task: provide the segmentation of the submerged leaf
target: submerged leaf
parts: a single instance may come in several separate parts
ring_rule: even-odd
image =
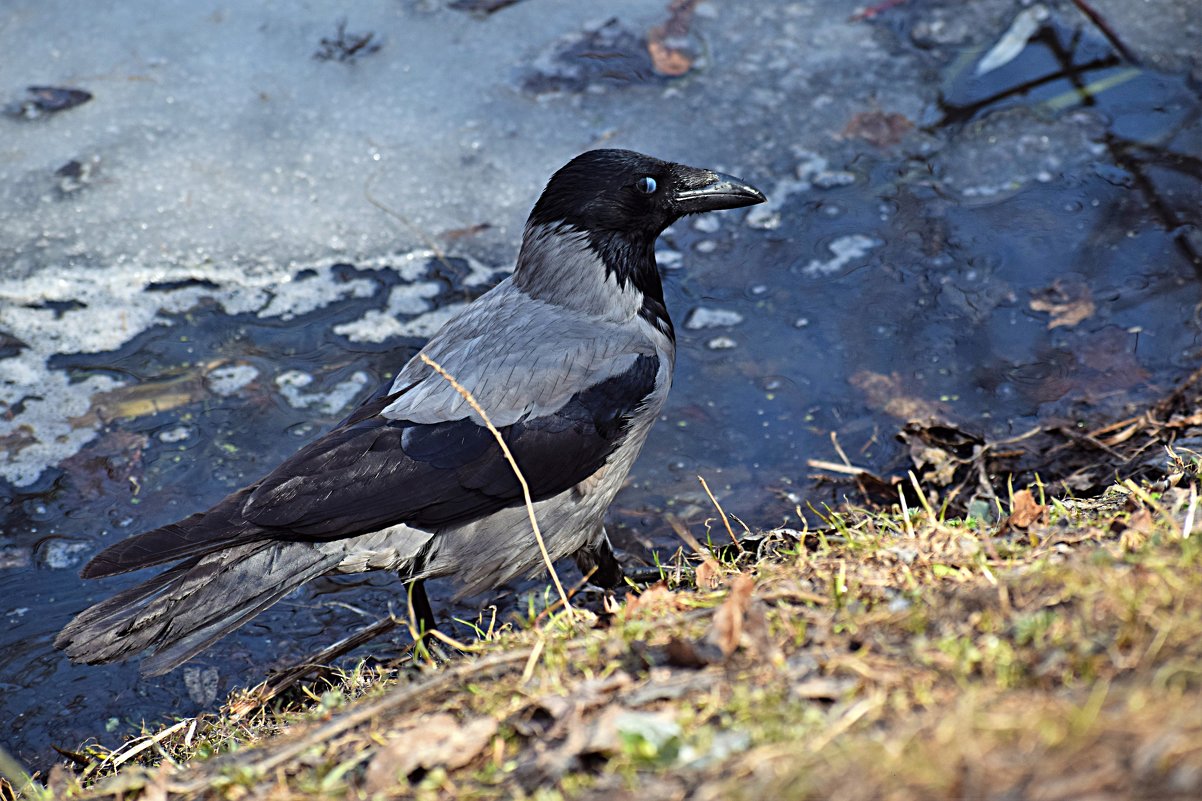
[[[1025,9],[1018,14],[1007,31],[981,60],[976,67],[975,74],[979,76],[999,68],[1014,60],[1022,51],[1049,16],[1048,8],[1038,4]]]

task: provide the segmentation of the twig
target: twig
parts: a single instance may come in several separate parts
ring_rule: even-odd
[[[556,572],[537,521],[532,498],[527,482],[502,435],[492,423],[487,414],[471,393],[464,387],[439,364],[425,353],[419,353],[420,359],[450,383],[480,417],[497,442],[521,486],[530,524],[545,564],[559,595],[565,610],[572,619],[573,611],[568,597]]]
[[[938,520],[926,496],[921,487],[918,479],[915,473],[911,470],[908,475],[922,505],[926,512],[931,523],[937,523]]]
[[[153,747],[166,738],[188,725],[193,719],[184,719],[123,751],[118,755],[110,754],[106,761],[111,759],[112,767],[115,768],[143,751]]]
[[[532,678],[536,664],[544,649],[546,640],[540,636],[528,657],[525,666],[521,675],[521,682],[524,683],[528,681]]]
[[[833,726],[829,726],[824,734],[809,744],[809,750],[813,753],[819,752],[830,743],[837,739],[857,722],[866,715],[881,708],[884,704],[884,698],[879,693],[862,699],[850,707]]]
[[[1190,481],[1189,504],[1187,512],[1182,528],[1182,538],[1188,538],[1191,536],[1194,525],[1196,509],[1198,502],[1198,497],[1197,482]]]
[[[375,173],[367,179],[364,185],[364,195],[368,202],[382,211],[394,217],[406,227],[433,252],[436,259],[450,272],[454,269],[450,264],[444,251],[432,237],[402,214],[386,205],[375,198],[371,191],[371,187],[379,173]]]
[[[1084,0],[1073,0],[1074,5],[1097,27],[1111,44],[1123,57],[1128,62],[1135,65],[1139,64],[1138,60],[1122,41],[1106,20]]]
[[[911,520],[910,511],[904,493],[904,486],[898,483],[898,491],[903,519],[908,538],[914,539],[915,535],[913,524]]]
[[[445,634],[438,629],[432,629],[427,634],[458,650],[470,653],[485,653],[486,647],[478,643],[474,644],[464,643]]]
[[[830,433],[830,438],[833,446],[836,452],[842,460],[844,465],[850,468],[852,464],[844,451],[838,441],[836,432],[833,429]]]
[[[806,463],[808,467],[819,470],[859,477],[859,476],[870,475],[870,471],[850,464],[846,465],[828,461],[813,459],[808,459]]]
[[[670,526],[679,537],[696,553],[701,556],[710,556],[708,549],[704,548],[696,538],[676,515],[669,513],[664,516]]]
[[[578,593],[598,570],[598,566],[594,565],[579,581],[568,590],[568,598],[571,599]],[[536,625],[553,612],[562,601],[557,600],[544,608],[537,616],[535,622]]]
[[[253,698],[237,703],[230,711],[231,719],[237,721],[250,712],[261,707],[309,673],[327,667],[330,662],[359,646],[394,628],[402,622],[391,614],[305,658],[301,661],[281,671],[249,692],[253,694]]]
[[[717,510],[721,517],[729,536],[736,547],[742,553],[743,547],[735,535],[731,526],[727,515],[722,508],[720,504],[711,491],[706,481],[702,476],[698,475],[698,479],[709,498]]]

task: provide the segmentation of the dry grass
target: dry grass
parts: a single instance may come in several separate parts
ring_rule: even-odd
[[[477,654],[396,677],[359,671],[237,722],[227,715],[175,724],[114,770],[119,754],[96,760],[82,781],[61,771],[51,778],[55,797],[381,798],[940,799],[1202,798],[1202,611],[1194,597],[1202,582],[1202,546],[1180,534],[1192,497],[1185,490],[1118,487],[1098,502],[1043,503],[1017,492],[1002,523],[939,519],[937,509],[829,512],[820,531],[774,533],[708,554],[697,583],[717,589],[654,586],[583,629],[550,614],[539,628],[492,636]]]

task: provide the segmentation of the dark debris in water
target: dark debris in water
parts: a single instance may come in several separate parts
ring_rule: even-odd
[[[906,450],[899,464],[883,476],[854,466],[810,461],[810,466],[838,477],[825,480],[854,485],[866,503],[888,506],[896,503],[902,493],[915,508],[926,500],[915,495],[915,480],[941,497],[950,514],[958,515],[1010,502],[996,495],[1000,487],[998,477],[1008,476],[1015,487],[1045,482],[1051,495],[1094,497],[1113,484],[1116,475],[1136,480],[1177,482],[1196,467],[1202,442],[1202,369],[1196,371],[1170,392],[1129,417],[1087,425],[1077,420],[1047,419],[1012,437],[994,438],[975,430],[975,426],[941,417],[910,420],[896,436]]]
[[[98,174],[100,161],[97,157],[87,159],[72,159],[61,166],[54,172],[57,182],[56,187],[61,197],[72,194],[92,184],[96,179]]]
[[[448,5],[450,9],[466,12],[478,16],[487,16],[514,5],[523,0],[453,0]]]
[[[670,0],[665,21],[651,27],[645,37],[631,30],[615,17],[597,27],[559,39],[549,54],[536,58],[533,67],[520,78],[521,88],[529,94],[579,93],[658,82],[681,77],[695,68],[700,58],[702,47],[691,29],[698,0]]]
[[[6,359],[16,355],[22,350],[29,347],[27,343],[5,332],[0,331],[0,359]]]
[[[64,87],[28,86],[24,99],[9,104],[3,109],[6,115],[17,119],[32,120],[70,109],[90,101],[94,97],[91,93],[81,89]]]
[[[313,58],[320,61],[337,61],[343,63],[352,63],[358,59],[378,52],[383,44],[375,39],[374,31],[363,34],[347,33],[347,21],[344,17],[337,22],[336,35],[332,38],[321,38],[320,43],[320,49],[314,53]]]
[[[644,39],[627,28],[615,16],[598,27],[565,37],[556,44],[552,52],[536,59],[532,69],[521,77],[521,86],[524,92],[536,95],[559,93],[580,93],[608,88],[622,88],[659,80]]]

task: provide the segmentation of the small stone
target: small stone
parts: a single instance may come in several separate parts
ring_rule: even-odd
[[[174,428],[160,432],[158,435],[159,440],[164,443],[173,443],[182,441],[188,438],[192,434],[187,426],[178,426]]]
[[[697,307],[689,315],[685,322],[685,329],[694,330],[734,326],[742,323],[744,319],[743,315],[738,312],[732,310]]]

